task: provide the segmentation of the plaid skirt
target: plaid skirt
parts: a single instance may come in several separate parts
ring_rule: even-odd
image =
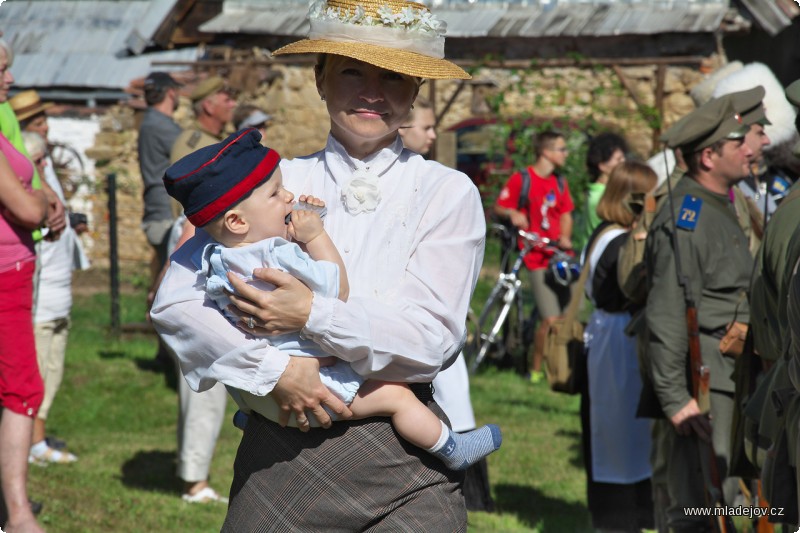
[[[459,486],[463,473],[448,470],[438,459],[402,440],[386,418],[373,418],[351,422],[335,422],[330,429],[312,429],[305,434],[294,428],[284,428],[258,415],[251,415],[236,457],[228,513],[221,531],[234,533],[261,531],[345,532],[366,531],[419,531],[448,533],[466,531],[466,512],[463,495]],[[417,396],[446,422],[446,417],[432,398],[429,386],[411,386]]]

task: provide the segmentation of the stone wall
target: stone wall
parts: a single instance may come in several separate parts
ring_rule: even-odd
[[[481,69],[474,77],[479,80],[493,82],[495,87],[488,90],[488,98],[503,99],[500,105],[501,115],[508,116],[531,114],[536,118],[563,119],[578,123],[591,119],[623,133],[637,154],[645,158],[655,151],[652,141],[652,113],[655,109],[656,79],[657,66],[620,68],[629,86],[636,92],[639,103],[646,108],[644,114],[620,81],[613,69],[600,67],[590,68],[567,67],[563,68],[546,68],[524,72],[499,69]],[[689,93],[692,87],[704,78],[697,69],[685,67],[668,67],[665,74],[662,129],[666,129],[679,118],[695,108]],[[472,116],[473,98],[471,90],[462,90],[440,125],[446,128]],[[441,110],[455,90],[455,82],[436,82],[436,108]],[[424,85],[421,94],[426,94]]]
[[[621,72],[639,99],[638,107],[613,69],[603,67],[581,68],[575,67],[534,69],[529,71],[482,68],[475,75],[476,80],[491,81],[494,86],[485,93],[487,98],[497,100],[502,95],[501,113],[508,116],[530,113],[537,117],[556,119],[569,118],[571,122],[593,119],[623,132],[635,152],[645,158],[653,152],[652,133],[653,118],[639,106],[655,107],[656,66],[622,67]],[[330,122],[324,104],[318,97],[311,66],[274,65],[281,75],[272,83],[262,85],[254,93],[240,95],[240,102],[257,104],[274,116],[273,125],[267,130],[266,143],[288,158],[309,154],[324,147]],[[118,233],[121,244],[119,256],[122,263],[148,261],[151,253],[139,227],[142,211],[141,200],[142,190],[136,153],[138,112],[128,107],[120,106],[112,109],[103,118],[95,147],[86,153],[96,161],[98,177],[114,171],[117,176]],[[665,128],[695,107],[688,93],[704,77],[698,70],[686,67],[668,67],[664,87],[664,113],[661,125]],[[486,91],[485,86],[461,89],[440,126],[443,130],[473,115],[484,95],[472,95],[475,90]],[[94,206],[97,240],[92,258],[98,264],[107,264],[107,216],[105,187],[98,187],[97,201]],[[456,81],[437,81],[435,85],[436,108],[442,111],[459,86]],[[191,109],[188,100],[183,100],[175,119],[186,127],[191,121]],[[421,95],[429,96],[430,86],[426,84],[421,87]]]
[[[92,254],[90,258],[95,266],[107,267],[109,251],[108,175],[112,173],[116,175],[116,189],[118,256],[121,263],[148,263],[151,256],[151,250],[140,228],[142,213],[142,185],[138,167],[136,120],[132,109],[122,106],[117,106],[110,109],[100,120],[100,131],[95,138],[95,145],[86,151],[87,156],[95,161],[95,190],[92,216],[94,223],[91,234],[93,239]]]

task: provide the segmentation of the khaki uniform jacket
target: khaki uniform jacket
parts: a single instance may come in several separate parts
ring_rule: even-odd
[[[789,194],[772,216],[757,256],[758,263],[750,292],[751,310],[751,324],[753,331],[755,351],[763,358],[772,361],[777,360],[785,350],[788,337],[787,301],[789,284],[794,266],[800,255],[800,181],[790,189]]]
[[[761,243],[761,235],[763,222],[756,219],[762,216],[755,205],[738,187],[734,187],[733,192],[734,202],[733,207],[739,224],[749,242],[750,250],[754,257]],[[657,212],[668,200],[668,190],[666,180],[653,194],[657,203]],[[670,188],[675,189],[677,184],[685,174],[685,171],[676,166],[669,177],[669,182]]]
[[[222,141],[223,137],[216,136],[205,130],[196,122],[189,128],[188,128],[181,133],[176,140],[172,148],[170,158],[172,164],[185,156],[199,149]]]
[[[788,341],[787,359],[790,379],[795,391],[800,391],[800,270],[791,276],[788,292],[788,315],[789,333],[790,337]]]
[[[692,179],[681,179],[674,188],[675,221],[680,221],[684,197],[688,195],[700,198],[703,205],[696,214],[694,229],[677,228],[677,243],[680,251],[681,271],[687,281],[690,294],[697,308],[703,362],[710,370],[710,386],[712,390],[734,392],[734,383],[730,378],[734,364],[733,359],[723,357],[719,350],[719,335],[734,318],[741,322],[749,322],[749,310],[745,296],[748,288],[753,259],[749,251],[749,243],[740,226],[728,196],[711,193]],[[670,418],[689,402],[691,386],[688,361],[688,338],[685,317],[686,308],[683,288],[678,284],[672,238],[673,232],[668,203],[656,216],[646,242],[646,261],[648,288],[646,319],[649,334],[647,352],[651,366],[654,388],[665,414]]]

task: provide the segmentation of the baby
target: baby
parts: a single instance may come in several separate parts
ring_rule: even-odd
[[[166,171],[164,181],[168,193],[182,204],[188,220],[205,231],[216,241],[205,246],[193,259],[199,274],[205,276],[207,294],[235,324],[239,317],[227,310],[230,302],[225,291],[234,292],[226,274],[230,271],[263,290],[272,290],[272,286],[250,277],[254,268],[269,267],[284,270],[304,282],[314,293],[347,301],[349,285],[343,260],[323,226],[319,212],[323,211],[324,203],[313,196],[299,196],[300,204],[294,205],[294,195],[283,188],[278,153],[260,145],[260,134],[253,128],[239,131],[220,143],[199,150],[181,159]],[[336,363],[320,367],[320,377],[323,383],[349,406],[355,419],[388,415],[396,430],[404,439],[438,457],[451,469],[463,470],[499,448],[502,439],[498,426],[488,425],[466,433],[454,433],[403,384],[364,379],[352,369],[349,363],[334,358]],[[273,346],[294,356],[331,357],[318,346],[294,333],[267,338]],[[275,401],[228,387],[243,413],[254,411],[274,420]]]

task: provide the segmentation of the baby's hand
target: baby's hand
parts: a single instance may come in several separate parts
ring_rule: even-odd
[[[303,203],[319,207],[324,207],[325,203],[322,199],[309,195],[301,195],[298,199],[298,203]]]
[[[288,228],[289,235],[296,241],[303,243],[308,243],[324,232],[321,218],[317,212],[306,210],[293,210]],[[308,196],[300,196],[299,201],[313,206],[324,207],[324,202],[316,197]]]
[[[303,243],[308,243],[318,236],[324,231],[321,219],[317,213],[310,211],[293,211],[291,219],[288,228],[289,235],[296,241]]]

